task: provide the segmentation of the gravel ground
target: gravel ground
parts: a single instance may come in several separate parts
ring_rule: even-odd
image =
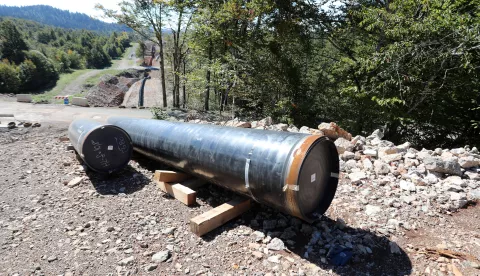
[[[201,238],[192,234],[189,229],[189,219],[231,199],[235,195],[213,185],[207,185],[198,190],[198,206],[188,207],[162,193],[151,180],[155,169],[167,169],[162,165],[136,155],[123,172],[107,178],[85,170],[72,151],[66,151],[67,125],[53,125],[43,124],[40,128],[7,130],[0,127],[0,275],[426,275],[462,275],[480,275],[478,260],[453,260],[437,254],[424,254],[426,248],[447,249],[480,258],[480,224],[478,219],[480,208],[471,202],[455,213],[438,209],[424,214],[408,204],[387,208],[374,208],[380,201],[396,195],[384,186],[366,181],[363,185],[353,184],[342,175],[337,195],[326,216],[311,225],[258,204],[239,218],[230,222]],[[352,249],[353,256],[346,266],[334,266],[329,258],[336,243]],[[388,216],[401,218],[402,223],[388,225]]]

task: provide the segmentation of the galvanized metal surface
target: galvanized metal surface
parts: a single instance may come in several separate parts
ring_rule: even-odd
[[[173,122],[122,117],[110,117],[108,122],[125,130],[131,136],[136,151],[174,167],[249,197],[257,201],[306,220],[312,220],[312,213],[323,214],[331,203],[337,187],[339,167],[338,154],[334,143],[324,137],[295,133],[270,131]]]
[[[133,147],[131,139],[125,131],[116,126],[103,124],[92,120],[82,119],[77,119],[70,124],[68,133],[70,141],[79,155],[92,170],[102,173],[111,173],[119,170],[126,166],[130,160],[133,152]]]

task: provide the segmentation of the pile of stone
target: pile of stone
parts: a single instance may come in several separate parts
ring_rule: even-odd
[[[304,126],[299,129],[295,126],[282,123],[278,124],[273,124],[273,121],[271,117],[267,117],[261,120],[249,122],[239,120],[238,118],[228,121],[221,121],[213,122],[197,119],[188,121],[193,123],[208,124],[212,124],[235,127],[269,130],[295,132],[319,135],[326,136],[333,140],[340,138],[348,140],[352,140],[352,135],[338,126],[338,125],[333,122],[331,123],[323,123],[319,125],[317,129],[311,128]]]
[[[340,138],[335,141],[341,159],[341,170],[346,173],[353,184],[362,185],[368,182],[373,182],[377,185],[382,186],[391,193],[389,206],[403,203],[417,205],[423,210],[427,212],[431,206],[444,211],[454,211],[467,205],[469,201],[475,201],[480,199],[480,155],[478,149],[468,147],[452,149],[416,150],[407,142],[401,145],[394,145],[391,141],[382,140],[383,134],[379,129],[367,137],[357,136],[350,141]],[[400,197],[391,196],[395,194]]]
[[[124,100],[125,94],[130,88],[132,85],[140,80],[138,77],[132,76],[129,73],[126,77],[124,76],[113,76],[108,74],[101,77],[100,83],[89,90],[86,97],[90,106],[98,106],[109,107],[120,106]]]

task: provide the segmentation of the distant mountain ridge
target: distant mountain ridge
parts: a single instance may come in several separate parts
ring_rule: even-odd
[[[0,5],[0,16],[5,16],[25,19],[35,21],[44,24],[58,27],[74,29],[83,29],[101,32],[112,32],[131,31],[128,27],[113,23],[108,23],[91,17],[85,14],[58,9],[47,5],[21,6],[23,7]]]

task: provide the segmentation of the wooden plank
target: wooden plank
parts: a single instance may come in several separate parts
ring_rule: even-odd
[[[165,185],[166,184],[165,182],[161,182],[155,179],[154,180],[156,183],[158,188],[164,192],[167,193],[167,189]]]
[[[157,182],[157,186],[164,192],[169,194],[176,199],[188,206],[190,206],[196,203],[196,192],[189,188],[181,184],[177,183],[175,184],[158,181],[155,182]]]
[[[180,172],[171,171],[163,170],[156,170],[154,175],[154,179],[161,182],[173,183],[174,182],[181,182],[190,178],[191,178],[191,176],[187,174]]]
[[[199,236],[201,236],[215,229],[240,215],[249,210],[251,201],[250,199],[240,198],[236,198],[227,203],[221,205],[205,213],[191,219],[190,222],[190,227],[192,232]]]

